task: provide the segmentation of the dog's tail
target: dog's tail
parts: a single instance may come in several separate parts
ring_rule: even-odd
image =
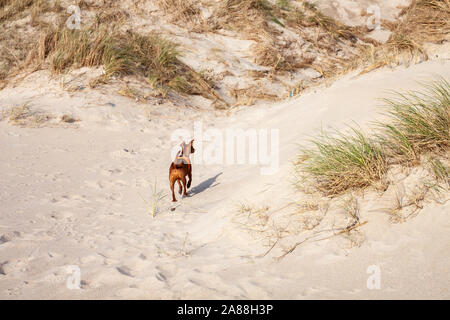
[[[182,158],[181,160],[180,157],[181,151],[178,151],[178,152],[173,163],[174,163],[175,168],[182,168],[183,162]]]

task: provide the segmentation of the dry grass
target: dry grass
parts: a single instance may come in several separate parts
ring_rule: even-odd
[[[109,24],[113,24],[115,27],[119,26],[123,24],[130,18],[130,14],[122,9],[118,8],[114,8],[107,10],[103,10],[95,15],[95,24],[98,26]]]
[[[221,33],[223,29],[234,31],[239,38],[256,41],[251,48],[255,64],[269,68],[270,81],[284,83],[287,90],[298,93],[306,86],[311,86],[337,77],[350,71],[362,68],[362,74],[383,66],[427,59],[427,54],[423,48],[423,43],[428,41],[439,43],[448,39],[450,28],[450,0],[414,0],[411,5],[403,10],[400,20],[394,23],[383,21],[383,26],[394,32],[385,45],[366,37],[368,30],[364,27],[349,27],[319,11],[310,1],[234,0],[196,2],[192,0],[158,0],[154,2],[173,25],[200,33],[212,32]],[[69,16],[59,1],[29,0],[0,0],[0,25],[8,31],[0,35],[0,87],[4,86],[5,80],[22,71],[27,62],[40,62],[42,67],[50,66],[55,73],[84,65],[105,65],[108,75],[103,79],[98,79],[93,85],[106,82],[107,78],[127,74],[144,76],[154,88],[165,96],[170,90],[188,94],[201,94],[214,100],[220,106],[226,105],[214,90],[215,84],[179,61],[179,51],[176,58],[177,62],[165,71],[153,64],[153,73],[146,67],[136,69],[136,61],[143,57],[141,49],[147,49],[145,41],[141,42],[142,48],[135,50],[137,37],[124,41],[125,35],[117,30],[125,30],[132,19],[132,14],[137,14],[141,18],[148,18],[148,14],[138,7],[140,2],[134,0],[135,12],[124,10],[118,2],[110,0],[88,2],[81,0],[75,2],[83,11],[83,22],[84,30],[79,36],[63,35],[61,29]],[[60,46],[48,54],[43,51],[26,61],[27,54],[35,44],[38,32],[46,32],[48,36],[56,37],[69,47],[67,54]],[[317,71],[323,76],[297,86],[283,82],[279,76],[285,76],[300,69],[309,67]],[[236,104],[250,104],[261,98],[257,95],[242,94]],[[30,16],[28,27],[15,25],[18,20]],[[212,14],[209,18],[203,18],[201,9],[207,5]],[[103,53],[104,49],[113,55],[108,64],[103,64],[107,59]],[[51,40],[47,37],[40,44],[51,45]],[[51,25],[56,31],[46,31],[53,20],[58,22]],[[72,42],[80,44],[80,49],[73,49]],[[91,50],[92,45],[97,47],[92,51],[84,55],[83,50]],[[104,33],[103,28],[116,31]],[[109,39],[101,42],[101,36]],[[110,40],[111,46],[104,45]]]
[[[17,126],[32,128],[38,128],[44,126],[47,122],[53,118],[52,116],[43,112],[36,111],[31,109],[27,103],[20,106],[13,107],[8,110],[3,114],[2,118],[7,118],[10,123]]]
[[[424,42],[441,43],[449,40],[450,28],[450,0],[413,0],[410,6],[403,9],[400,15],[400,20],[396,23],[384,24],[384,26],[389,28],[393,33],[385,44],[379,45],[376,49],[372,51],[370,56],[362,54],[360,58],[359,65],[368,65],[361,73],[368,72],[380,67],[393,64],[398,64],[404,61],[410,61],[425,60],[429,58],[423,47]]]
[[[420,44],[424,42],[430,42],[439,43],[447,39],[450,32],[450,0],[413,0],[411,5],[403,10],[401,14],[403,19],[394,30],[394,34],[405,34]]]
[[[424,181],[420,181],[411,189],[406,193],[403,187],[397,186],[399,185],[394,185],[394,205],[390,208],[388,208],[387,212],[389,215],[389,219],[391,223],[401,223],[417,215],[417,214],[423,207],[426,200],[428,194],[432,191],[438,191],[442,189],[439,185],[439,181],[437,178],[436,182],[430,183],[425,183]],[[447,191],[449,189],[443,189]]]
[[[315,200],[306,200],[300,203],[298,203],[294,215],[300,215],[300,220],[302,229],[307,230],[312,230],[319,226],[326,214],[329,208],[329,203],[320,201]]]
[[[254,104],[258,100],[262,100],[275,101],[279,99],[279,97],[275,95],[264,92],[260,86],[254,85],[248,87],[239,89],[232,88],[228,90],[230,94],[236,101],[234,106],[238,106],[243,105],[250,106]]]
[[[143,35],[130,31],[126,32],[112,31],[106,28],[98,28],[83,30],[70,30],[64,29],[49,29],[42,34],[39,47],[30,54],[29,60],[41,66],[47,66],[55,73],[62,73],[71,68],[103,66],[105,73],[102,81],[106,81],[112,77],[120,77],[126,75],[135,75],[145,77],[155,87],[166,89],[188,94],[199,94],[210,98],[217,99],[216,94],[209,84],[200,77],[195,71],[179,60],[180,52],[176,44],[156,33],[151,33]]]
[[[144,201],[148,208],[148,212],[154,217],[158,213],[161,201],[168,195],[163,192],[162,190],[158,191],[157,186],[157,181],[155,180],[154,184],[151,188],[151,199],[149,203],[141,194],[139,194],[143,201]]]
[[[315,5],[307,1],[302,2],[302,7],[297,7],[291,14],[287,15],[287,19],[289,24],[297,26],[308,27],[316,27],[320,30],[330,35],[335,39],[343,38],[341,39],[356,41],[357,37],[354,31],[355,30],[324,14],[315,7]]]
[[[269,67],[277,71],[290,71],[298,69],[305,68],[311,66],[315,59],[314,57],[305,58],[300,55],[292,55],[284,54],[277,48],[275,44],[272,44],[264,42],[257,42],[253,47],[253,52],[255,56],[255,63],[262,66]]]
[[[287,48],[291,45],[285,43],[277,37],[282,34],[275,25],[286,27],[280,19],[282,15],[280,7],[266,0],[228,0],[222,2],[208,21],[211,30],[224,29],[234,30],[240,34],[242,38],[255,41],[256,42],[252,49],[255,59],[256,64],[272,68],[277,71],[291,71],[302,68],[308,67],[314,59],[310,58],[306,59],[296,54],[288,53]]]
[[[340,231],[337,233],[344,236],[348,244],[348,248],[356,247],[360,247],[364,240],[364,236],[362,232],[357,229],[368,221],[360,222],[360,213],[359,215],[360,207],[357,199],[354,195],[350,194],[343,198],[342,202],[342,206],[344,210],[347,217],[347,225]]]
[[[257,234],[261,234],[266,232],[270,226],[269,224],[270,216],[269,206],[259,206],[246,202],[242,202],[236,205],[236,211],[238,212],[238,216],[236,216],[235,222],[241,226],[248,231]]]
[[[175,24],[186,25],[187,22],[189,24],[200,23],[201,18],[200,15],[200,9],[197,4],[197,2],[192,0],[157,0],[156,4],[163,10],[164,14],[169,16],[171,22]]]
[[[20,63],[25,59],[27,46],[14,32],[1,32],[0,37],[0,80],[5,80],[9,75],[12,69],[17,68]],[[0,0],[0,28],[4,28],[5,21],[11,18],[33,4],[33,1],[26,1]]]
[[[415,61],[422,61],[428,59],[427,54],[423,48],[423,42],[429,42],[440,43],[449,39],[450,27],[450,0],[413,0],[410,6],[404,8],[400,16],[400,20],[395,23],[383,22],[383,26],[389,28],[393,33],[385,44],[381,44],[374,40],[366,37],[368,30],[364,27],[349,27],[321,13],[314,5],[307,1],[303,1],[301,6],[298,6],[284,16],[289,26],[303,28],[302,37],[313,43],[318,57],[312,67],[326,78],[332,78],[356,69],[362,68],[362,74],[387,65],[393,65]],[[345,59],[336,55],[333,51],[337,46],[346,49],[352,49],[347,52]],[[363,42],[354,43],[358,39]],[[311,37],[311,31],[315,36]]]
[[[4,0],[0,2],[0,28],[5,28],[7,31],[0,33],[0,80],[4,80],[18,73],[24,66],[28,54],[36,45],[35,40],[38,36],[36,30],[44,27],[49,24],[42,19],[43,14],[50,11],[58,13],[60,10],[60,4],[56,0],[51,6],[48,1],[42,0],[25,1],[23,0]],[[28,15],[30,16],[30,23],[18,23],[17,20]],[[62,23],[57,18],[57,23]]]
[[[1,0],[0,3],[0,23],[1,23],[18,15],[23,13],[24,10],[29,7],[35,2],[37,1],[34,0]]]
[[[267,18],[272,7],[271,3],[265,0],[224,0],[216,9],[209,22],[213,30],[221,28],[233,30],[239,30],[240,33],[245,33],[249,39],[258,39],[263,33],[266,37],[270,37],[271,32],[267,20]]]
[[[75,3],[84,10],[101,9],[90,22],[85,21],[83,30],[68,30],[64,25],[67,15],[59,1],[54,2],[52,7],[47,1],[39,0],[30,1],[8,0],[1,0],[0,5],[0,23],[9,20],[15,19],[18,14],[31,16],[31,24],[33,28],[25,33],[20,26],[20,32],[10,32],[0,35],[0,80],[3,87],[7,78],[29,66],[34,70],[41,68],[48,68],[55,73],[63,73],[75,68],[104,66],[105,75],[100,79],[91,82],[92,86],[107,82],[109,79],[129,75],[145,78],[157,92],[164,92],[164,97],[169,92],[174,91],[184,94],[198,94],[214,100],[218,104],[225,104],[214,90],[212,84],[180,60],[180,52],[177,45],[157,33],[141,34],[132,31],[124,32],[118,31],[117,27],[126,22],[129,17],[128,13],[120,8],[112,1],[106,1],[102,7],[98,7],[95,3],[88,4],[82,0]],[[55,12],[56,25],[48,25],[42,18],[44,13],[49,11]],[[39,30],[41,35],[36,35]]]

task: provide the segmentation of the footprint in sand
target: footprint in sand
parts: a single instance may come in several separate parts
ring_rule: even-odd
[[[7,275],[6,268],[7,263],[8,265],[8,261],[3,261],[5,262],[0,262],[0,276],[3,275],[3,276]]]
[[[3,275],[19,274],[28,271],[24,268],[28,265],[30,259],[24,258],[19,258],[21,259],[16,259],[1,261],[0,259],[0,277]]]
[[[60,196],[54,197],[49,201],[52,203],[59,206],[70,207],[78,206],[84,204],[86,204],[90,202],[86,197],[85,195],[64,195]],[[44,199],[43,201],[48,201]]]
[[[158,279],[158,280],[162,282],[166,282],[167,280],[166,276],[163,273],[159,272],[154,276]]]
[[[7,236],[3,235],[1,235],[0,238],[0,245],[4,244],[5,243],[10,241],[10,240]]]
[[[134,271],[129,267],[127,266],[121,266],[116,268],[118,272],[124,275],[131,277],[135,277]]]
[[[125,148],[126,149],[123,149],[111,152],[110,155],[112,158],[119,159],[133,159],[136,154],[136,153],[134,150]]]
[[[101,168],[100,173],[105,176],[122,175],[123,174],[122,170],[116,168],[114,169],[102,169]]]
[[[0,235],[0,245],[2,245],[12,241],[15,239],[20,238],[22,237],[22,233],[18,231],[14,231],[6,233]]]

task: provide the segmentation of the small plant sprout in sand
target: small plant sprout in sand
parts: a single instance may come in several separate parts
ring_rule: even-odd
[[[158,211],[159,209],[159,205],[160,201],[166,197],[167,195],[162,192],[164,191],[157,191],[157,183],[156,179],[152,188],[151,186],[151,192],[152,190],[151,197],[151,202],[148,201],[139,193],[140,196],[147,206],[148,208],[149,213],[154,217]]]

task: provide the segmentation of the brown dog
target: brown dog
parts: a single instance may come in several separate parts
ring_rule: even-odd
[[[187,196],[187,189],[190,188],[192,180],[192,166],[189,158],[190,154],[195,152],[195,149],[193,147],[193,139],[189,144],[185,144],[184,142],[180,145],[182,150],[178,152],[174,162],[171,163],[169,171],[169,176],[170,186],[172,193],[173,202],[177,201],[175,197],[174,188],[175,182],[178,182],[179,188],[179,192],[181,195],[183,190],[181,183],[183,184],[184,188],[184,196]],[[188,176],[189,180],[186,186],[186,176]]]

